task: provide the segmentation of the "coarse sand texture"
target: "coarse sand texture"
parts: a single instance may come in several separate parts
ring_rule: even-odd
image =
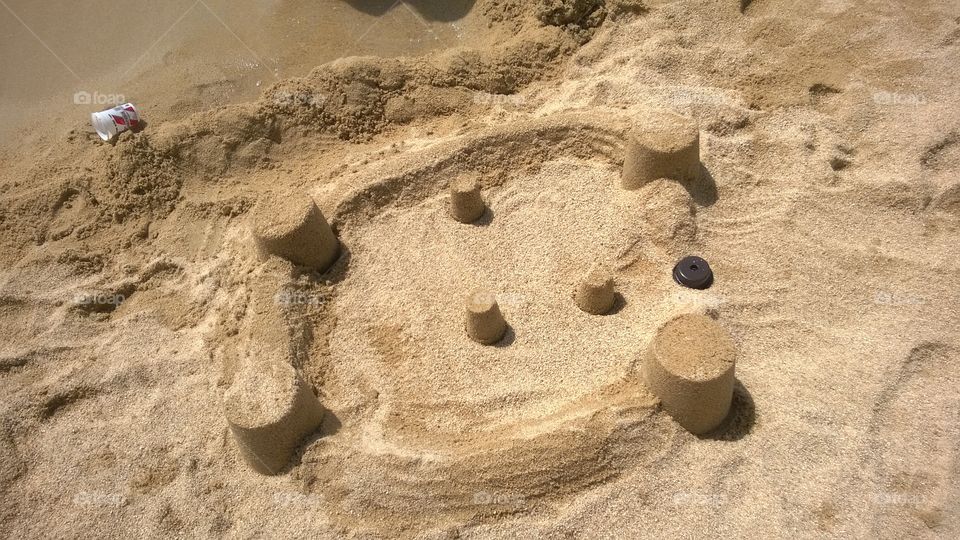
[[[699,145],[699,130],[695,121],[670,111],[659,110],[647,112],[639,118],[627,135],[625,158],[621,182],[624,189],[636,189],[657,178],[667,178],[683,182],[697,180],[700,170]]]
[[[660,328],[649,347],[643,362],[643,371],[646,382],[651,391],[660,398],[664,409],[680,424],[689,431],[696,434],[707,433],[720,425],[729,412],[733,394],[736,351],[730,336],[719,324],[705,315],[685,314],[674,318]]]
[[[315,202],[308,196],[299,194],[286,197],[269,194],[259,200],[253,212],[253,233],[261,256],[276,255],[286,259],[295,264],[312,268],[322,272],[333,263],[339,252],[339,243],[327,221]]]

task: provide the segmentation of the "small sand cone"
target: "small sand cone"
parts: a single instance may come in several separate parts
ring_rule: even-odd
[[[269,255],[275,255],[301,266],[313,268],[321,272],[325,271],[335,260],[339,252],[339,242],[319,208],[309,196],[297,195],[281,198],[274,195],[268,195],[261,198],[253,212],[253,231],[259,253],[264,258]]]
[[[482,197],[479,186],[474,178],[465,177],[458,179],[451,184],[450,191],[450,205],[449,209],[452,216],[458,221],[462,223],[472,223],[479,219],[483,214],[486,208],[485,204]]]
[[[243,457],[253,469],[263,474],[274,475],[282,472],[305,437],[319,428],[325,412],[318,399],[291,366],[282,362],[270,362],[265,364],[252,363],[237,375],[235,381],[224,394],[224,405],[226,418]]]
[[[467,299],[466,306],[466,325],[468,335],[475,341],[485,345],[489,345],[500,341],[506,333],[507,324],[500,310],[494,294],[483,291],[473,292]]]
[[[695,121],[671,112],[660,111],[645,115],[627,135],[626,151],[621,180],[622,187],[626,189],[636,189],[653,180],[665,178],[681,181],[697,179],[700,173],[699,144],[699,131]]]
[[[601,315],[608,313],[613,307],[616,301],[613,277],[608,273],[599,269],[593,269],[579,285],[575,293],[575,300],[580,309],[590,314]]]
[[[648,387],[661,400],[663,408],[683,427],[694,434],[706,433],[719,426],[729,413],[733,395],[736,349],[728,333],[712,319],[704,315],[694,314],[684,314],[672,319],[659,329],[647,351],[643,363],[643,373]]]

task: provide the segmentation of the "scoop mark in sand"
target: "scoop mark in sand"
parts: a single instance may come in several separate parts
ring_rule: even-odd
[[[49,420],[65,408],[79,401],[98,395],[100,391],[94,388],[86,386],[81,386],[72,389],[57,393],[45,401],[42,406],[39,415],[42,420]]]
[[[816,83],[809,88],[809,92],[811,96],[815,101],[830,95],[835,95],[840,93],[842,91],[830,85],[822,83]]]
[[[929,169],[937,169],[944,165],[944,154],[954,149],[960,140],[960,132],[956,131],[952,131],[944,138],[927,148],[921,157],[920,161],[922,166]]]

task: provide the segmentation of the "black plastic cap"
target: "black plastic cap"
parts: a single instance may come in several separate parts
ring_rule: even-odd
[[[688,256],[679,261],[673,270],[673,276],[675,281],[683,286],[695,289],[705,289],[711,286],[713,282],[713,273],[709,265],[705,259],[697,256]]]

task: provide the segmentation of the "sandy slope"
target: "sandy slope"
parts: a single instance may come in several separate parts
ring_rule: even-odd
[[[954,537],[958,531],[958,367],[960,192],[960,122],[955,67],[960,59],[960,14],[953,2],[820,1],[807,3],[755,0],[742,10],[737,1],[604,2],[480,0],[463,23],[492,28],[459,48],[408,59],[351,58],[320,66],[303,79],[280,80],[257,101],[179,117],[165,115],[113,146],[98,144],[81,121],[30,134],[30,153],[7,147],[1,170],[0,386],[1,532],[12,537],[115,535],[358,537],[694,537],[707,534],[768,537]],[[702,439],[687,433],[662,412],[637,375],[636,364],[658,325],[686,311],[708,313],[732,333],[739,350],[733,424]],[[289,467],[273,477],[256,474],[243,462],[224,419],[222,401],[250,342],[282,345],[329,412]],[[324,276],[256,259],[248,228],[248,211],[265,192],[311,194],[335,227],[347,254]],[[629,193],[617,187],[625,130],[643,111],[672,108],[699,121],[704,175],[695,183],[659,181]],[[504,347],[484,348],[462,338],[458,298],[478,284],[496,290],[514,333]],[[612,265],[624,303],[615,314],[597,319],[569,309],[569,291],[584,270],[598,260]],[[478,177],[493,212],[481,226],[462,226],[445,217],[444,189],[462,174]],[[718,279],[707,291],[680,290],[669,278],[675,258],[694,251],[711,261]],[[280,290],[296,292],[293,302],[275,302]]]

